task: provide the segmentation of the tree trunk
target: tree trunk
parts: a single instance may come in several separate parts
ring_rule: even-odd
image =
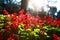
[[[21,9],[24,8],[25,14],[27,12],[26,8],[27,10],[27,0],[22,0],[21,3]]]

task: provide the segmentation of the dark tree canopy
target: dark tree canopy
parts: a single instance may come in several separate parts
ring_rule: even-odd
[[[55,7],[50,7],[50,10],[49,11],[51,16],[54,17],[55,17],[55,13],[57,12],[57,8]]]
[[[21,6],[22,5],[18,5],[11,1],[14,1],[12,0],[0,0],[0,10],[1,8],[0,12],[1,10],[0,14],[5,7],[7,11],[11,13],[16,12],[14,11],[18,12],[20,10]],[[19,1],[19,3],[20,3],[20,2]]]
[[[60,9],[59,12],[57,14],[57,18],[60,19]]]

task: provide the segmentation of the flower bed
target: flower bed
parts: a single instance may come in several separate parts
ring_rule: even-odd
[[[53,17],[47,16],[49,17],[45,16],[44,17],[43,19],[38,16],[34,17],[36,16],[31,16],[29,12],[25,13],[27,14],[22,14],[24,13],[24,9],[23,8],[20,12],[19,10],[19,15],[17,16],[15,11],[13,14],[8,14],[8,13],[5,9],[3,10],[4,14],[7,14],[5,15],[0,15],[0,40],[60,40],[60,36],[59,38],[60,34],[60,20],[56,19],[51,18]]]

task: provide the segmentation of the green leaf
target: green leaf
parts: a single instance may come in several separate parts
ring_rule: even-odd
[[[29,28],[25,30],[30,31],[32,30]]]
[[[19,29],[23,31],[24,29],[24,24],[20,24],[18,27]]]
[[[10,21],[9,20],[8,25],[11,25],[13,23]]]
[[[56,31],[60,31],[60,28],[58,27],[55,28]]]
[[[34,32],[39,33],[40,31],[40,29],[34,29]]]
[[[35,33],[34,34],[35,37],[39,37],[39,35]]]
[[[44,31],[44,35],[47,35],[46,31],[45,33]]]
[[[4,27],[4,26],[3,22],[1,25],[0,23],[0,29]]]
[[[47,35],[46,37],[49,38],[51,37]]]
[[[48,30],[48,26],[44,26],[43,28]]]
[[[6,20],[11,21],[11,18],[8,18],[7,16]]]
[[[6,20],[5,19],[5,16],[1,16],[0,19],[2,21]]]

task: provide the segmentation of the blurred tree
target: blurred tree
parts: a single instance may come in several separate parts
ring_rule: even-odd
[[[22,0],[21,3],[21,8],[24,8],[26,14],[27,11],[27,9],[26,11],[27,7],[28,1],[26,0]]]
[[[20,10],[21,6],[20,4],[19,6],[20,2],[14,3],[17,1],[15,0],[16,1],[10,0],[0,0],[0,8],[3,7],[3,9],[0,9],[3,10],[5,7],[7,11],[11,13],[16,12],[14,11],[18,12]],[[18,5],[18,3],[19,3],[19,4]],[[2,11],[1,11],[1,12],[2,12]]]
[[[13,2],[13,0],[8,0],[9,1],[9,3],[7,2],[8,4],[6,4],[6,8],[11,13],[15,12],[15,11],[18,12],[20,10],[21,5],[16,4],[19,3],[18,2],[15,4],[15,2]],[[7,1],[7,0],[6,0]],[[16,0],[15,1],[16,1]]]
[[[4,4],[4,0],[0,0],[0,14],[4,13],[1,11],[3,10],[5,5]]]
[[[59,12],[57,14],[57,18],[60,19],[60,9]]]
[[[55,16],[56,11],[57,13],[57,8],[55,7],[50,7],[50,11],[49,9],[50,14],[54,19]]]

